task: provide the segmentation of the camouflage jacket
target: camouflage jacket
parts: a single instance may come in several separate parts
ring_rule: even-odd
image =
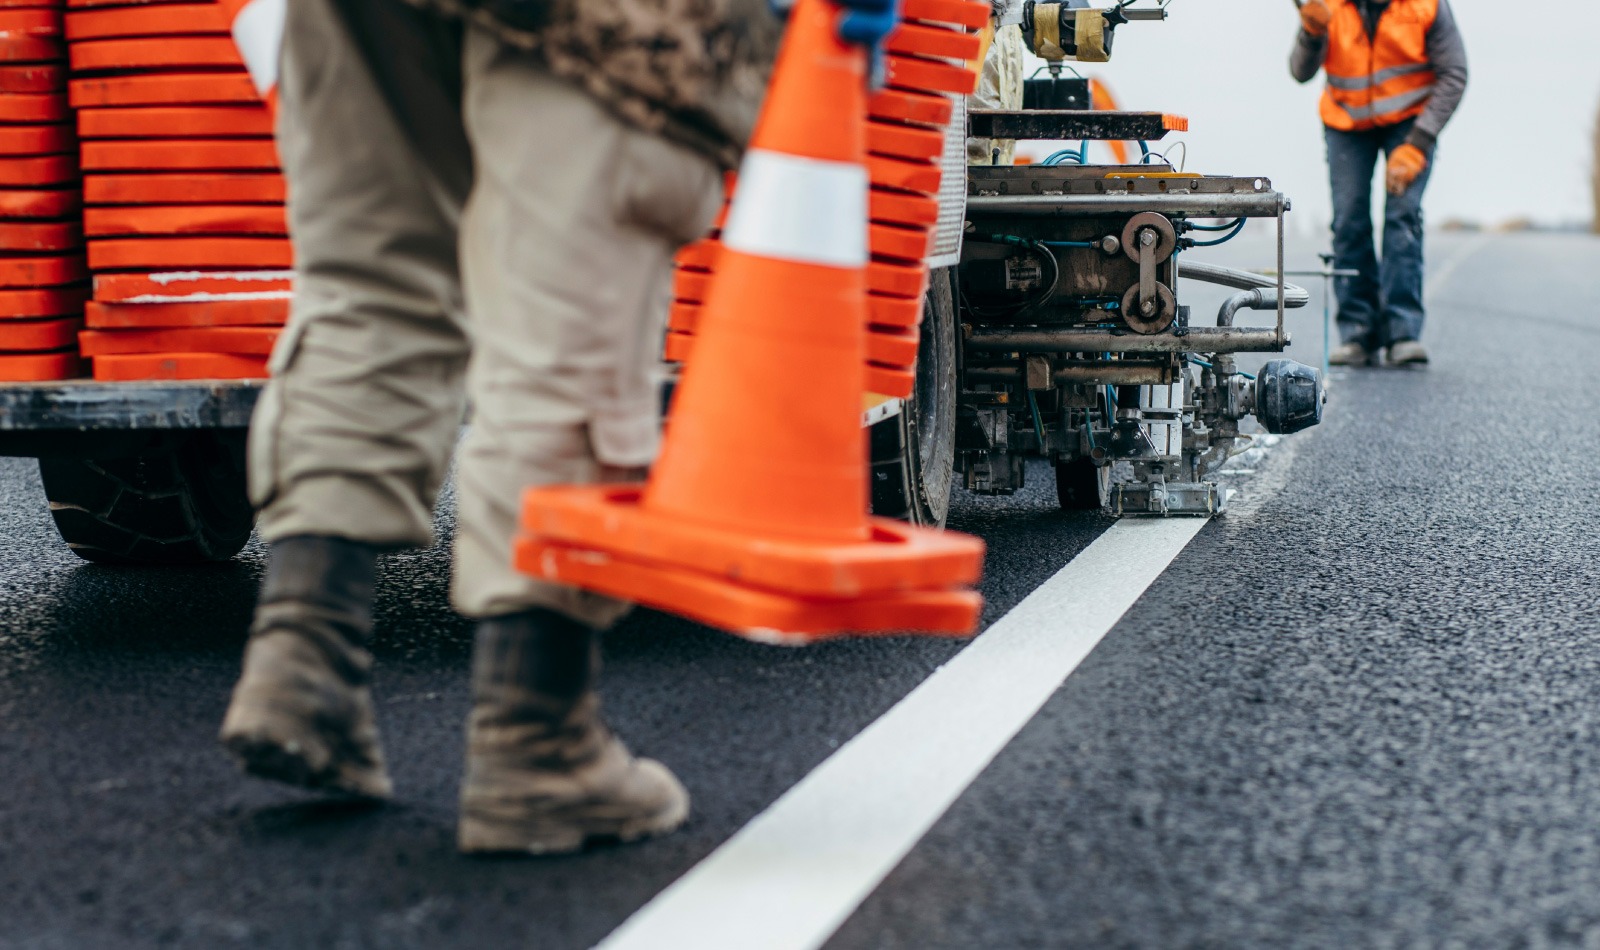
[[[554,73],[577,82],[628,121],[697,149],[727,168],[735,168],[750,137],[765,91],[783,25],[766,0],[409,0],[415,4],[470,18],[489,27],[506,42],[541,55]]]

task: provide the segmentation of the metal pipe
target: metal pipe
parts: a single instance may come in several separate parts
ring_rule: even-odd
[[[975,196],[968,199],[968,215],[1089,216],[1108,214],[1131,214],[1147,211],[1203,217],[1275,217],[1283,210],[1284,198],[1279,192],[1265,191],[1257,194],[1215,194],[1193,193],[1182,194],[1131,192],[1085,195],[1023,195]]]
[[[1232,327],[1234,318],[1238,311],[1243,309],[1256,310],[1274,310],[1278,308],[1279,298],[1276,289],[1257,288],[1236,294],[1223,303],[1218,313],[1217,327]],[[1291,292],[1300,290],[1300,288],[1290,286],[1291,295],[1286,295],[1284,302],[1288,308],[1295,309],[1306,306],[1309,302],[1309,294],[1303,298],[1294,296]]]
[[[993,330],[967,333],[966,345],[975,350],[1010,352],[1077,353],[1194,353],[1279,352],[1289,344],[1286,337],[1280,345],[1277,330],[1268,328],[1198,327],[1189,329],[1181,336],[1171,331],[1150,335],[1141,335],[1102,329],[1069,328],[1065,329]]]
[[[1087,383],[1109,385],[1167,385],[1176,381],[1177,371],[1166,364],[1136,363],[1119,364],[1113,363],[1067,367],[1055,370],[1051,375],[1056,384],[1072,384]],[[1014,367],[969,368],[964,373],[967,382],[1021,383],[1023,371]]]
[[[1208,263],[1183,260],[1180,270],[1180,277],[1240,290],[1263,289],[1278,290],[1279,280],[1274,277]],[[1295,309],[1309,305],[1310,297],[1308,290],[1295,285],[1286,285],[1285,290],[1285,303],[1288,308]]]

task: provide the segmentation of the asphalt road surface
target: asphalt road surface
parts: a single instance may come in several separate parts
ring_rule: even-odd
[[[1432,369],[1344,371],[1335,378],[1326,424],[1239,464],[1237,505],[1126,595],[1138,600],[1009,743],[1002,738],[942,815],[854,899],[836,906],[831,948],[1192,947],[1600,947],[1600,403],[1592,381],[1600,328],[1600,242],[1583,236],[1442,236],[1432,243]],[[955,676],[965,644],[936,640],[851,641],[797,651],[757,646],[653,614],[639,614],[608,639],[608,717],[637,750],[670,763],[695,795],[695,817],[679,835],[641,846],[545,860],[465,860],[452,849],[470,630],[446,609],[447,553],[438,549],[388,558],[381,576],[377,699],[399,799],[381,810],[334,804],[239,776],[214,743],[263,563],[257,546],[231,565],[204,570],[114,570],[79,564],[53,534],[32,462],[0,459],[0,948],[158,947],[587,947],[604,939],[944,666]],[[1125,530],[1100,516],[1060,514],[1044,470],[1024,493],[1005,499],[960,498],[951,524],[989,541],[986,623],[1000,619],[1097,541]],[[1013,631],[1050,637],[1079,618],[1038,608],[1009,622]],[[904,748],[943,750],[977,741],[946,723]],[[1320,361],[1317,316],[1299,314],[1297,358]],[[945,710],[985,718],[986,698],[955,692]],[[886,756],[873,780],[893,788],[902,757]],[[756,928],[744,946],[786,945]]]

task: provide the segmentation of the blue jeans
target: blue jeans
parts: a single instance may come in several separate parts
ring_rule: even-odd
[[[1422,200],[1433,162],[1402,196],[1386,196],[1381,262],[1375,247],[1371,208],[1374,177],[1380,155],[1386,156],[1405,142],[1413,123],[1408,122],[1361,132],[1325,131],[1332,189],[1335,268],[1359,271],[1359,276],[1336,279],[1335,285],[1339,306],[1338,324],[1343,342],[1359,342],[1370,350],[1421,337],[1425,317],[1423,297],[1424,277]]]

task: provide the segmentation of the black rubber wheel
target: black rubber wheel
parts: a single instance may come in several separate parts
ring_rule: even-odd
[[[1061,508],[1068,511],[1091,511],[1101,509],[1107,501],[1105,494],[1105,471],[1085,456],[1056,463],[1056,483],[1058,498]]]
[[[247,495],[243,432],[195,433],[173,449],[161,453],[113,459],[40,458],[40,472],[56,528],[72,550],[86,560],[104,565],[180,565],[222,561],[235,556],[249,540],[255,518]]]
[[[955,442],[958,387],[955,307],[951,268],[933,271],[924,305],[914,393],[898,414],[871,427],[872,513],[918,525],[942,527],[947,519],[954,482]]]

